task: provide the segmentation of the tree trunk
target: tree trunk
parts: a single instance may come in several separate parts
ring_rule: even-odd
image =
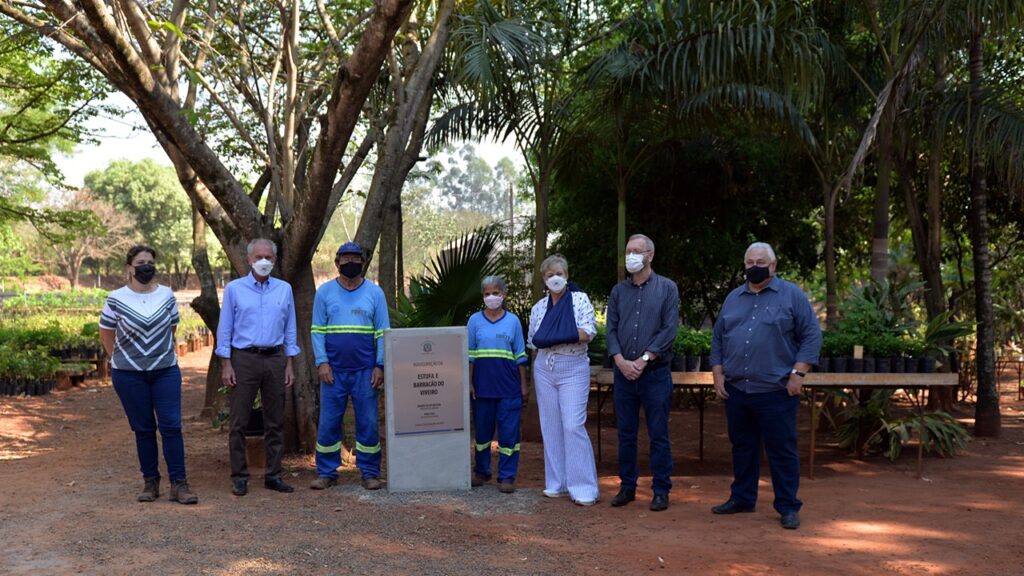
[[[313,302],[316,290],[311,263],[307,262],[304,266],[297,266],[298,275],[289,279],[293,288],[296,313],[296,321],[299,346],[303,352],[293,358],[294,385],[286,395],[285,420],[284,425],[285,449],[289,451],[301,450],[306,453],[312,453],[315,448],[319,413],[319,383],[310,336]]]
[[[978,128],[980,124],[976,104],[981,100],[983,77],[983,52],[981,23],[976,21],[971,36],[969,52],[970,95],[973,111],[969,132],[971,153],[970,174],[970,191],[971,201],[969,215],[975,277],[974,283],[976,320],[977,324],[976,355],[977,399],[975,418],[975,435],[982,437],[998,437],[1001,432],[1000,400],[995,369],[994,342],[994,315],[993,311],[987,209],[987,183],[985,179],[985,157]]]
[[[616,181],[617,197],[617,234],[616,238],[617,250],[617,259],[616,263],[617,277],[617,282],[622,282],[625,278],[625,269],[624,265],[625,257],[626,235],[626,185],[625,178],[620,174]]]
[[[201,214],[193,207],[192,265],[195,269],[200,283],[200,294],[192,300],[191,306],[200,316],[207,327],[215,336],[218,327],[220,310],[215,279],[210,265],[206,235],[207,226]],[[221,366],[218,358],[212,349],[206,376],[203,415],[208,417],[218,412],[224,402],[224,396],[218,393],[221,383]]]
[[[551,175],[550,168],[547,164],[545,154],[539,158],[539,176],[536,188],[535,204],[534,264],[533,271],[532,296],[531,301],[538,301],[544,291],[544,284],[540,272],[541,264],[547,256],[547,241],[549,225],[548,202]]]
[[[888,235],[889,231],[889,209],[892,160],[893,113],[889,112],[883,115],[879,129],[876,193],[875,198],[873,220],[873,236],[871,250],[871,278],[877,282],[881,282],[885,280],[888,274],[889,264]]]
[[[384,216],[381,230],[378,263],[378,282],[384,292],[388,307],[395,307],[398,287],[397,264],[401,217],[400,204],[400,190],[396,190],[391,196],[384,208]]]
[[[824,234],[825,240],[824,255],[826,271],[826,327],[830,330],[835,329],[838,322],[837,301],[837,281],[835,255],[835,212],[837,193],[825,179],[821,182],[824,204]]]

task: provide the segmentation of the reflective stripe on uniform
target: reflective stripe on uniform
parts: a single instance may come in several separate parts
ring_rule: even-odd
[[[316,451],[322,453],[332,453],[337,452],[341,450],[341,443],[340,441],[337,443],[329,446],[325,446],[318,443],[316,445]]]
[[[491,448],[491,444],[492,443],[489,442],[485,443],[477,443],[475,446],[477,451],[486,451],[490,449]]]
[[[494,358],[511,360],[515,360],[519,357],[508,350],[494,349],[480,349],[476,350],[469,350],[469,358]]]
[[[520,452],[520,445],[518,442],[514,447],[510,448],[503,447],[499,446],[498,448],[498,452],[503,455],[507,456],[511,456],[515,452]]]
[[[356,443],[355,450],[361,452],[368,454],[373,454],[377,453],[381,451],[381,446],[379,443],[373,446],[367,446],[362,444],[357,441]]]
[[[311,328],[311,333],[324,334],[362,334],[373,335],[375,331],[373,326],[363,325],[313,325]]]

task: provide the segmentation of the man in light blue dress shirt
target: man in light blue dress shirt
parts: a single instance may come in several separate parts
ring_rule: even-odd
[[[252,270],[248,275],[230,282],[224,289],[215,353],[221,359],[223,384],[231,389],[229,446],[233,495],[243,496],[247,493],[249,474],[247,468],[245,430],[250,418],[257,393],[261,395],[266,455],[265,488],[281,492],[292,492],[293,488],[282,480],[281,456],[283,444],[283,422],[286,390],[293,382],[292,358],[301,352],[297,345],[295,308],[291,284],[271,276],[277,253],[276,244],[272,240],[257,238],[247,245],[248,260]]]
[[[802,503],[797,497],[799,482],[799,460],[796,423],[803,377],[818,360],[822,337],[820,327],[806,294],[796,285],[775,276],[777,260],[769,244],[755,242],[747,249],[744,262],[746,282],[728,294],[715,324],[710,358],[716,392],[725,402],[729,436],[732,443],[734,481],[728,501],[711,509],[716,514],[752,513],[756,502],[762,442],[768,458],[775,496],[774,505],[784,528],[795,529],[800,525],[799,513]]]

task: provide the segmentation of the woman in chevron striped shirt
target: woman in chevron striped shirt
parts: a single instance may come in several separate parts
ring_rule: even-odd
[[[512,493],[515,489],[515,481],[520,453],[520,420],[523,406],[528,394],[527,390],[525,341],[520,319],[503,307],[508,286],[500,276],[486,276],[481,284],[485,309],[472,315],[467,324],[471,387],[475,426],[475,459],[472,486],[481,486],[491,478],[491,443],[497,429],[499,456],[497,474],[498,488],[503,493]]]
[[[99,323],[101,340],[111,362],[113,386],[119,397],[136,438],[137,452],[145,487],[136,499],[141,502],[153,502],[159,495],[159,456],[156,433],[159,428],[170,484],[170,499],[184,504],[195,504],[199,500],[189,487],[186,478],[181,419],[181,393],[182,381],[175,351],[175,330],[179,320],[177,305],[172,291],[154,281],[156,252],[153,248],[137,244],[127,252],[126,264],[129,280],[127,285],[110,293],[101,314]]]

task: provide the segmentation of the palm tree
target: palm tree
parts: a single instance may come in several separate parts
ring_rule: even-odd
[[[736,0],[729,2],[682,1],[646,4],[622,22],[620,38],[597,56],[585,72],[585,89],[592,91],[574,125],[574,130],[608,144],[610,161],[593,164],[606,169],[616,188],[618,200],[617,248],[620,263],[624,258],[626,202],[630,178],[642,168],[651,149],[661,142],[704,131],[724,114],[742,115],[753,121],[781,124],[792,129],[812,150],[818,147],[814,135],[800,112],[820,100],[825,88],[825,72],[832,58],[832,46],[801,2],[766,2],[755,0]],[[563,142],[574,148],[571,137]],[[622,266],[618,266],[620,281],[623,276]]]

